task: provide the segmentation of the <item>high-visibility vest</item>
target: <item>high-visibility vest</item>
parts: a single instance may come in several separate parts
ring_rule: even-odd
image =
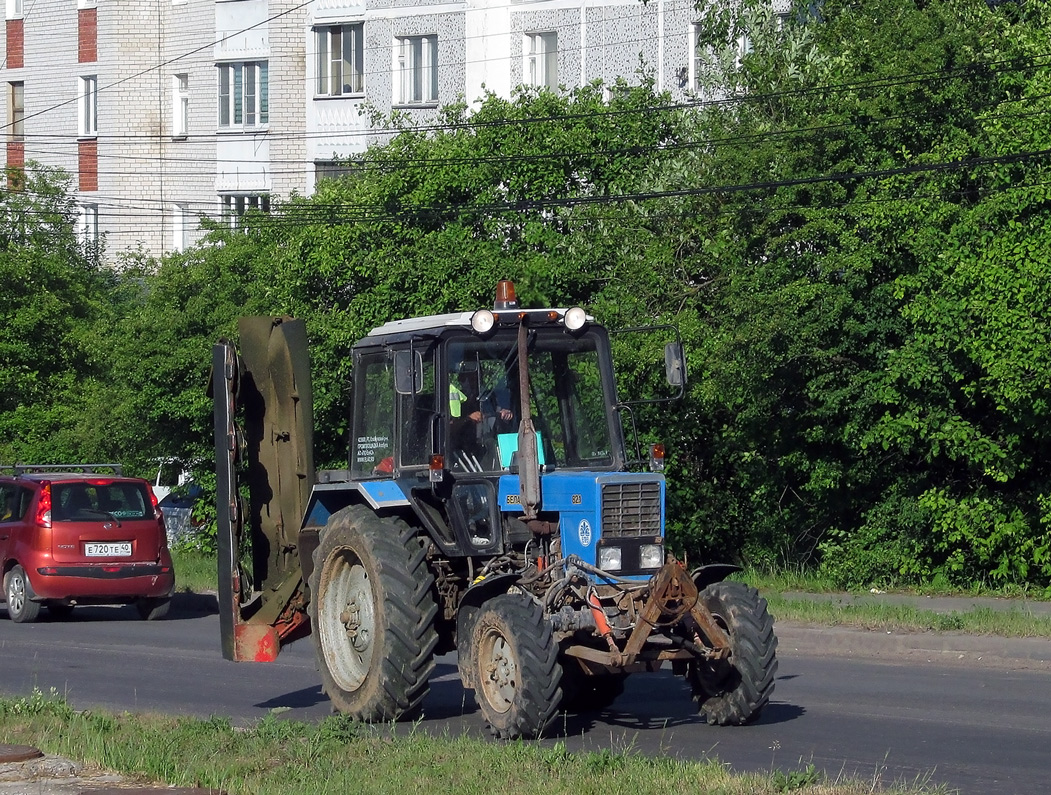
[[[450,384],[449,398],[450,414],[452,418],[459,418],[461,415],[462,403],[467,400],[467,395],[454,384]]]

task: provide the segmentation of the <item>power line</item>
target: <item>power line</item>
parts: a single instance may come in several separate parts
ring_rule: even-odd
[[[379,222],[402,221],[408,218],[478,215],[496,216],[508,212],[536,211],[550,208],[644,202],[663,199],[710,195],[722,195],[825,183],[843,183],[916,174],[956,171],[986,166],[1030,162],[1051,157],[1051,148],[1004,155],[977,157],[860,172],[836,173],[769,181],[611,195],[543,198],[455,207],[431,206],[414,206],[397,213],[376,213],[374,205],[349,203],[296,207],[293,212],[286,211],[286,205],[268,221],[298,225],[307,222],[317,222],[338,213],[360,213],[339,218],[341,222]],[[154,217],[155,214],[140,214],[139,218]]]

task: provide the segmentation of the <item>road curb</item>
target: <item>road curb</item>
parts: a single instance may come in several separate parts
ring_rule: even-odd
[[[223,790],[186,787],[166,787],[144,784],[129,777],[100,770],[96,767],[75,762],[63,756],[46,754],[31,746],[0,746],[0,752],[10,748],[11,753],[0,756],[0,795],[102,795],[212,795],[225,795]],[[20,761],[6,761],[15,756],[24,756]]]
[[[1051,670],[1051,638],[1009,638],[987,635],[973,635],[956,633],[910,632],[807,625],[794,622],[777,622],[775,628],[779,640],[778,653],[782,655],[856,657],[897,663],[904,660],[1022,669]]]

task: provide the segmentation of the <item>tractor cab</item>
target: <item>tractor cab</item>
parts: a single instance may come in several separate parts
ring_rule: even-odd
[[[581,309],[517,310],[512,284],[503,281],[504,310],[425,317],[389,323],[374,330],[354,348],[355,382],[350,470],[355,478],[386,477],[437,469],[429,478],[436,481],[467,474],[506,474],[520,469],[519,436],[524,418],[532,422],[538,466],[545,471],[568,468],[609,470],[624,468],[624,442],[618,419],[608,336]]]
[[[451,555],[500,554],[557,531],[564,516],[576,517],[572,533],[578,547],[590,548],[598,542],[599,510],[603,498],[595,480],[639,482],[639,476],[626,473],[626,456],[607,332],[580,308],[532,310],[519,309],[511,282],[500,282],[494,309],[397,321],[380,326],[354,347],[354,388],[348,477],[378,506],[410,505],[415,516],[422,517],[443,552]],[[655,547],[648,570],[661,565],[659,516],[646,534]],[[658,498],[664,492],[661,477],[644,478]],[[579,522],[597,531],[580,544]],[[587,549],[592,562],[598,561],[595,549]]]

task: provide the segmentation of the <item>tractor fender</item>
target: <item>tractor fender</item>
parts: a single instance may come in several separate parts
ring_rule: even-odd
[[[477,582],[467,589],[461,597],[457,611],[456,638],[456,649],[461,662],[460,669],[464,687],[473,690],[478,684],[469,678],[469,672],[473,671],[473,666],[470,662],[474,650],[471,645],[472,624],[475,616],[483,604],[490,599],[505,593],[520,580],[520,575],[515,573],[505,573],[486,578]]]
[[[709,564],[695,569],[691,572],[691,576],[698,591],[701,591],[709,585],[724,580],[728,575],[741,570],[741,567],[733,564]]]
[[[505,593],[520,580],[520,575],[516,573],[505,573],[485,578],[475,583],[464,592],[459,602],[457,613],[457,634],[458,642],[469,634],[469,624],[474,615],[483,604],[490,599]]]
[[[458,610],[462,613],[465,609],[474,610],[481,606],[484,602],[498,595],[505,593],[520,580],[520,573],[504,573],[484,578],[471,586],[462,594]]]

